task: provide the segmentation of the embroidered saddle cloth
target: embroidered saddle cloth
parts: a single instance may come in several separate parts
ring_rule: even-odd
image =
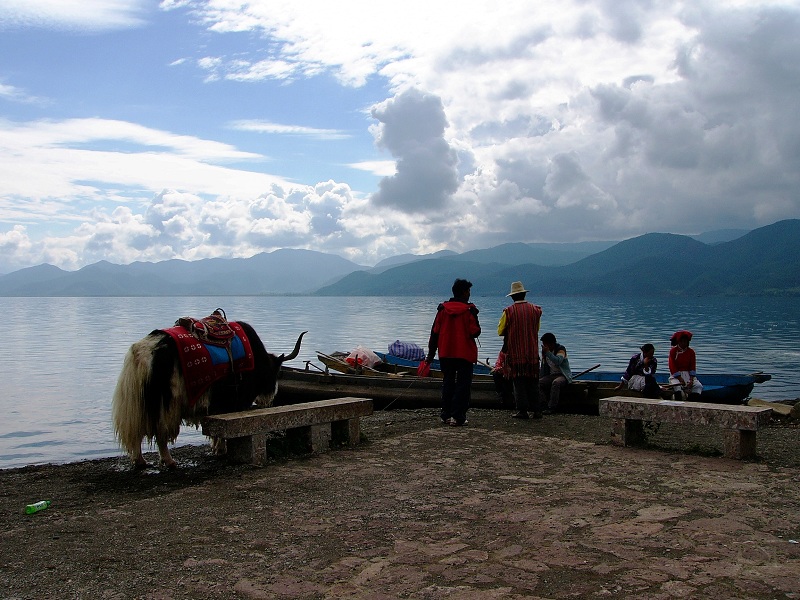
[[[193,406],[202,394],[206,392],[210,386],[231,374],[233,368],[234,373],[253,370],[255,366],[254,357],[249,340],[240,325],[235,322],[226,322],[233,332],[229,348],[205,343],[185,327],[180,325],[162,330],[173,338],[177,345],[189,403]]]
[[[212,314],[201,319],[197,319],[190,317],[182,317],[177,320],[175,325],[184,327],[192,333],[199,339],[206,344],[226,347],[230,344],[235,334],[228,321],[224,310],[218,307]]]

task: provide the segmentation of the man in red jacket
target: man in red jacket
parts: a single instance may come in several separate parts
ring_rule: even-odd
[[[472,283],[463,279],[456,279],[452,287],[453,298],[443,303],[439,304],[429,339],[429,347],[426,361],[430,363],[438,350],[443,379],[441,419],[443,423],[455,426],[467,424],[467,411],[469,406],[473,369],[478,357],[476,339],[481,333],[477,307],[469,301]]]

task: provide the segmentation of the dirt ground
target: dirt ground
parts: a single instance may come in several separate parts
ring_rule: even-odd
[[[780,423],[758,433],[758,460],[736,461],[720,457],[721,433],[700,428],[661,426],[645,448],[620,448],[609,444],[610,422],[597,416],[558,415],[522,422],[511,419],[507,410],[471,410],[467,427],[442,427],[434,410],[378,412],[363,420],[364,444],[313,456],[288,455],[279,438],[274,441],[274,458],[266,467],[234,466],[210,455],[207,447],[180,447],[174,452],[179,469],[132,471],[126,457],[0,471],[0,599],[121,599],[456,598],[800,598],[800,428]],[[52,507],[34,515],[23,515],[24,505],[42,499],[52,499]]]

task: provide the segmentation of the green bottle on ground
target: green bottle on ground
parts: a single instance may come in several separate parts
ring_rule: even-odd
[[[26,514],[32,514],[47,508],[51,505],[51,500],[43,500],[26,506],[25,511]]]

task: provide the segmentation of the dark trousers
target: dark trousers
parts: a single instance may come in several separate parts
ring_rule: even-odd
[[[536,413],[540,412],[538,405],[538,400],[537,381],[535,377],[521,376],[512,379],[515,404],[518,412],[527,412],[531,410]]]
[[[546,408],[552,411],[558,410],[561,392],[568,383],[566,378],[562,373],[558,372],[540,377],[539,382],[539,393],[540,403],[543,409]]]
[[[471,387],[473,372],[473,364],[465,359],[451,358],[440,358],[440,364],[443,376],[441,419],[446,420],[452,417],[457,423],[462,424],[466,421],[466,417],[471,395]]]

